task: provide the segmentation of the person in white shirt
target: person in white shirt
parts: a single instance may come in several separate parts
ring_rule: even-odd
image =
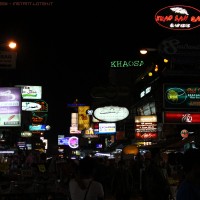
[[[79,165],[78,173],[77,173],[76,177],[72,178],[69,183],[69,191],[71,200],[104,200],[104,191],[103,186],[100,182],[93,180],[93,176],[95,168],[95,162],[93,158],[89,157],[85,157],[84,159],[80,160]]]

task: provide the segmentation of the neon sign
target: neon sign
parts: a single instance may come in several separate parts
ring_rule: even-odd
[[[168,6],[161,9],[155,14],[155,19],[156,23],[161,26],[168,29],[175,30],[190,30],[196,28],[200,26],[200,10],[197,9],[193,7],[184,5],[175,5],[171,6]]]
[[[111,63],[110,67],[113,68],[124,68],[133,67],[142,66],[144,65],[144,61],[140,60],[135,60],[133,61],[111,61]]]

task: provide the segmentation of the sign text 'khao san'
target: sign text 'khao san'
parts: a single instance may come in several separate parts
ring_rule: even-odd
[[[155,20],[157,24],[165,28],[173,30],[190,30],[196,28],[200,26],[200,10],[197,9],[193,7],[185,5],[174,5],[172,6],[168,6],[161,9],[155,14]]]

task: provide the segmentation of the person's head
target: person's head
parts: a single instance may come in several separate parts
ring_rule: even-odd
[[[83,158],[83,159],[79,161],[79,172],[81,177],[91,177],[94,173],[95,166],[95,162],[93,158],[89,157],[87,157]]]

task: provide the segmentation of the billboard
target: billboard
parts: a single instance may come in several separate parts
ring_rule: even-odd
[[[41,99],[42,97],[42,86],[31,86],[27,85],[29,86],[25,85],[15,85],[15,87],[20,87],[21,89],[21,90],[22,99]]]
[[[151,115],[149,116],[135,116],[135,138],[138,139],[157,139],[158,135],[157,131],[157,116],[155,115]]]
[[[163,112],[163,122],[166,123],[183,124],[200,124],[200,113],[196,112],[184,112],[180,111],[182,112],[176,111],[165,111],[167,112]]]
[[[159,10],[155,15],[155,20],[157,24],[164,28],[172,30],[177,30],[175,31],[182,30],[190,30],[196,28],[198,28],[200,25],[199,17],[200,15],[200,10],[197,9],[197,8],[186,5],[173,5],[171,6],[167,6]]]
[[[200,86],[191,84],[185,85],[187,84],[179,85],[164,84],[163,93],[163,104],[165,108],[182,109],[199,109],[200,107]]]
[[[124,107],[112,106],[107,106],[103,107],[100,107],[94,110],[94,117],[101,121],[108,122],[114,122],[119,121],[124,119],[129,116],[129,111],[128,109]]]
[[[22,111],[35,111],[41,109],[41,105],[37,103],[33,102],[22,102]]]
[[[58,145],[67,146],[68,146],[73,149],[78,148],[79,146],[79,138],[74,136],[68,137],[63,136],[65,135],[59,135],[58,138]]]
[[[87,115],[87,110],[91,109],[90,108],[90,106],[78,106],[78,130],[82,130],[87,129],[90,127],[90,117],[91,116]]]
[[[116,123],[105,123],[101,122],[97,124],[99,125],[98,130],[99,128],[98,132],[95,132],[95,134],[116,134]]]
[[[21,126],[21,93],[20,88],[12,87],[0,87],[0,127],[17,127]]]

